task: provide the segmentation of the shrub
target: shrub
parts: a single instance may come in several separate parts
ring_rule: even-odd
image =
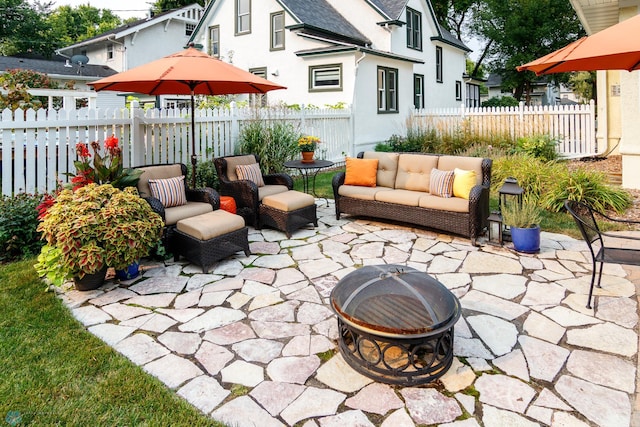
[[[241,129],[239,138],[240,140],[239,149],[241,153],[256,154],[260,156],[262,172],[266,174],[283,172],[285,170],[284,166],[284,162],[293,159],[299,155],[298,140],[302,135],[292,124],[279,121],[270,122],[260,119],[252,121]]]
[[[536,158],[546,161],[554,160],[558,158],[558,154],[556,150],[559,141],[553,138],[549,135],[534,135],[526,137],[521,137],[516,140],[516,152],[522,152]]]
[[[219,188],[218,179],[213,160],[206,160],[198,160],[196,167],[196,183],[195,188],[199,188],[208,187],[212,188],[217,189]],[[187,166],[188,173],[187,174],[188,179],[190,180],[192,168],[190,162]]]
[[[537,201],[545,189],[549,187],[558,174],[566,173],[566,169],[557,163],[551,162],[547,163],[522,153],[517,153],[494,159],[492,167],[492,186],[491,190],[497,195],[506,178],[513,177],[517,179],[518,185],[524,189],[525,194],[529,195],[533,201]]]
[[[519,101],[514,98],[515,97],[509,96],[503,96],[501,97],[493,97],[489,99],[481,104],[482,107],[514,107],[519,105]]]
[[[37,231],[38,221],[38,214],[37,207],[42,199],[42,195],[37,195],[22,193],[12,196],[2,196],[0,199],[0,260],[7,261],[27,258],[33,256],[39,252],[43,244],[40,240],[40,236]]]
[[[628,192],[621,188],[618,188],[607,184],[607,178],[604,173],[590,170],[584,168],[580,168],[572,172],[568,172],[554,178],[554,184],[546,193],[542,201],[542,206],[551,211],[556,212],[563,210],[563,204],[566,199],[571,200],[584,202],[601,212],[612,210],[620,214],[624,212],[627,208],[631,206],[631,198]]]

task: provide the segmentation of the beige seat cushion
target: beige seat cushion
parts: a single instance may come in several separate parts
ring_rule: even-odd
[[[164,179],[182,176],[181,164],[171,164],[169,165],[163,165],[143,167],[139,168],[144,171],[141,175],[137,185],[138,191],[141,197],[151,197],[151,191],[148,183],[149,179]]]
[[[456,168],[464,170],[474,170],[476,173],[476,185],[482,184],[482,164],[483,158],[477,157],[455,156],[440,156],[436,167],[441,170],[452,171]]]
[[[399,153],[373,152],[365,152],[363,156],[364,159],[378,159],[378,164],[376,180],[376,185],[378,186],[394,188],[398,166]]]
[[[392,191],[384,191],[376,193],[375,200],[378,201],[403,205],[412,206],[418,206],[420,198],[425,194],[424,192],[407,190],[402,190],[396,189]],[[401,220],[401,217],[397,218]],[[399,212],[399,216],[401,215]]]
[[[225,158],[227,165],[227,178],[231,181],[235,181],[239,179],[236,172],[236,165],[247,165],[256,163],[256,159],[254,155],[245,155],[241,156],[227,157]]]
[[[262,201],[265,197],[289,191],[288,187],[284,185],[267,185],[258,188],[258,199]]]
[[[434,156],[418,154],[400,154],[398,162],[398,170],[395,183],[395,188],[400,189],[416,191],[429,192],[431,170],[437,167],[438,163],[438,156]]]
[[[427,194],[419,198],[419,207],[456,212],[460,212],[465,213],[469,212],[469,200],[463,198],[457,197],[445,198]]]
[[[345,185],[341,185],[338,189],[339,195],[358,199],[369,200],[375,200],[375,196],[378,192],[383,191],[393,191],[393,188],[383,187],[368,187]]]
[[[311,205],[315,203],[314,197],[308,194],[292,190],[291,190],[286,192],[268,196],[261,200],[263,204],[278,210],[288,212],[300,209]]]
[[[221,210],[217,210],[208,213],[180,220],[177,224],[177,229],[184,233],[200,240],[208,240],[243,228],[245,225],[244,219],[240,216]]]
[[[201,202],[187,202],[187,204],[179,206],[168,208],[165,209],[165,225],[173,225],[183,219],[211,212],[213,209],[211,203]]]

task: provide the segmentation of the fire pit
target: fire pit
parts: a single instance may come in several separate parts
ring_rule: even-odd
[[[339,335],[339,348],[345,360],[356,370],[372,379],[391,384],[416,385],[431,382],[444,374],[451,365],[453,358],[453,346],[454,326],[461,314],[460,302],[446,287],[430,276],[409,267],[397,265],[377,265],[363,267],[349,274],[339,281],[331,293],[331,305],[338,317]]]

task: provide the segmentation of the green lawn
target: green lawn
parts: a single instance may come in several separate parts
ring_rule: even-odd
[[[61,301],[51,292],[43,292],[44,285],[37,277],[32,267],[34,259],[0,266],[0,420],[21,419],[16,425],[114,426],[150,425],[220,426],[173,393],[162,384],[97,338],[85,331],[83,326],[73,318]]]

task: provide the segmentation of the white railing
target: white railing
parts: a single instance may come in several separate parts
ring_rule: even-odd
[[[192,131],[196,136],[195,154],[202,160],[211,160],[215,157],[234,154],[240,128],[247,122],[256,118],[255,111],[248,109],[232,109],[204,109],[195,111],[195,129],[191,129],[191,112],[186,109],[167,110],[117,109],[43,110],[5,110],[1,112],[0,129],[0,159],[2,183],[2,194],[9,195],[20,192],[38,193],[49,192],[55,189],[57,181],[67,182],[67,173],[74,173],[75,147],[77,142],[103,141],[112,134],[119,139],[123,154],[123,163],[125,167],[157,163],[190,162]],[[276,119],[291,122],[300,132],[317,136],[323,141],[319,155],[323,158],[342,161],[345,152],[350,152],[352,145],[352,116],[350,110],[321,110],[281,111],[269,109],[262,113],[265,120]]]
[[[578,105],[534,106],[526,106],[522,103],[515,107],[467,108],[463,106],[459,108],[420,110],[415,112],[415,116],[425,121],[427,126],[431,126],[441,131],[452,133],[462,128],[473,134],[486,137],[506,135],[512,138],[534,135],[549,135],[556,139],[560,142],[557,148],[559,154],[565,157],[587,156],[602,154],[607,147],[598,147],[596,137],[595,105],[592,100],[590,104]]]

